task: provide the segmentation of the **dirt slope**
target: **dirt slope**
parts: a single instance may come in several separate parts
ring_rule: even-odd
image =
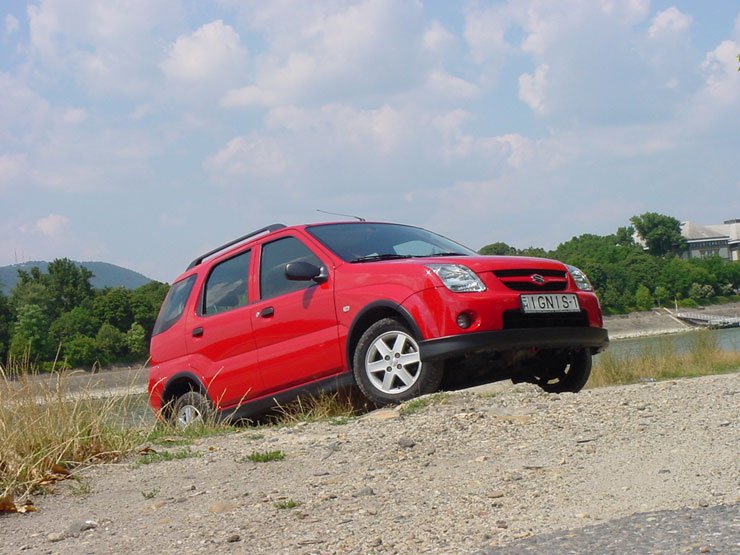
[[[548,395],[529,385],[494,388],[493,392],[446,393],[441,402],[406,416],[386,409],[343,424],[318,423],[290,428],[262,430],[246,429],[231,436],[201,440],[190,448],[198,457],[139,466],[129,463],[94,468],[85,473],[84,487],[66,482],[58,495],[35,498],[38,513],[0,516],[1,553],[271,553],[469,553],[534,534],[568,528],[577,528],[645,511],[740,503],[738,413],[740,406],[740,373],[730,375],[584,391],[578,394]],[[262,463],[247,462],[246,454],[282,450],[285,460]]]

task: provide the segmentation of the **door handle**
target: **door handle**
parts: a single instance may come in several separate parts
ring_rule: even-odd
[[[192,336],[195,337],[202,337],[204,332],[204,331],[203,327],[197,327],[192,330]]]
[[[263,318],[268,318],[273,316],[274,314],[274,307],[266,307],[258,313],[258,317]]]

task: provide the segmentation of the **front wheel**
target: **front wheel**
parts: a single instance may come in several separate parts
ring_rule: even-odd
[[[370,326],[361,337],[354,354],[353,369],[355,380],[359,388],[369,400],[378,404],[400,403],[423,394],[432,393],[438,389],[443,376],[443,369],[441,365],[421,361],[418,344],[405,326],[395,319],[385,318]]]
[[[547,392],[555,393],[572,392],[574,393],[580,391],[586,384],[590,376],[592,365],[592,356],[589,350],[585,349],[572,352],[566,360],[554,362],[547,369],[535,374],[531,381]]]

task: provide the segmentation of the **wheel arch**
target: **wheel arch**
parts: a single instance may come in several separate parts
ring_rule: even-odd
[[[200,393],[206,397],[212,403],[206,387],[198,377],[191,372],[185,371],[173,375],[168,381],[164,388],[162,395],[162,410],[166,415],[169,411],[173,402],[179,397],[191,391]]]
[[[421,340],[422,336],[419,328],[416,322],[410,314],[403,307],[396,303],[390,301],[380,300],[369,304],[362,309],[353,320],[348,333],[346,347],[346,355],[350,369],[353,365],[354,353],[364,332],[374,323],[384,318],[393,318],[399,321],[408,327],[410,332],[417,340]]]

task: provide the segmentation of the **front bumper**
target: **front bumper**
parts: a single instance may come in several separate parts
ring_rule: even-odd
[[[426,362],[450,358],[466,354],[527,349],[576,349],[589,348],[594,353],[604,350],[609,342],[607,330],[603,328],[585,327],[562,327],[560,328],[537,328],[517,329],[471,333],[420,341],[419,346],[421,359]]]

